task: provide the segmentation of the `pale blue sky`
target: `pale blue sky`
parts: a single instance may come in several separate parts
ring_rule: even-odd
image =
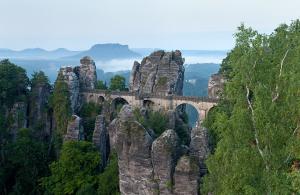
[[[86,49],[96,43],[117,43],[127,44],[131,47],[148,48],[183,49],[202,49],[217,50],[230,49],[234,42],[232,35],[239,24],[243,22],[264,33],[268,33],[281,23],[288,23],[294,19],[300,18],[300,0],[176,0],[0,0],[0,48],[21,49],[31,47],[41,47],[47,49],[54,49],[60,47],[76,50]]]

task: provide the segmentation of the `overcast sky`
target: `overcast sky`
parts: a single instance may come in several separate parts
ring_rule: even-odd
[[[233,46],[234,40],[232,36],[237,26],[242,22],[264,33],[269,33],[281,23],[288,23],[294,19],[300,18],[300,0],[0,0],[0,48],[22,49],[32,47],[41,47],[47,49],[54,49],[60,47],[76,50],[86,49],[96,43],[116,43],[127,44],[131,47],[148,48],[181,49],[201,49],[218,50],[229,49]]]

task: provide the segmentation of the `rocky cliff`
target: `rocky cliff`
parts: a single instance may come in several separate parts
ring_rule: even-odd
[[[95,89],[95,87],[97,80],[96,69],[95,62],[90,58],[92,57],[85,56],[87,57],[83,57],[80,61],[81,65],[80,66],[75,68],[76,69],[78,69],[78,73],[80,88],[82,90],[91,90]]]
[[[102,115],[98,115],[96,118],[95,123],[95,127],[93,133],[93,142],[99,151],[101,155],[101,167],[103,168],[106,166],[108,158],[110,148],[109,146],[109,142],[108,131],[106,127],[105,121],[105,117]]]
[[[16,102],[8,113],[6,118],[10,119],[9,131],[11,135],[13,140],[15,140],[19,129],[22,128],[26,128],[27,124],[27,115],[26,117],[27,109],[27,104],[24,102]]]
[[[82,119],[78,116],[73,114],[69,122],[68,123],[67,132],[65,136],[64,135],[64,140],[67,141],[74,141],[83,140],[83,132]]]
[[[64,67],[60,69],[58,78],[63,80],[63,81],[67,83],[69,91],[70,97],[71,108],[73,113],[76,113],[80,107],[80,101],[79,92],[85,90],[91,90],[95,89],[96,81],[97,81],[96,68],[94,61],[90,58],[90,57],[86,56],[80,60],[81,65],[73,68],[71,67]]]
[[[180,195],[191,194],[198,194],[200,173],[198,160],[191,155],[187,146],[180,145],[180,142],[176,132],[171,129],[165,131],[157,138],[153,137],[135,118],[133,112],[133,108],[126,104],[121,110],[117,118],[112,123],[109,128],[110,143],[111,147],[115,149],[118,155],[120,186],[121,194],[148,194],[176,194]]]
[[[162,51],[157,51],[144,58],[141,63],[135,61],[133,67],[131,74],[129,86],[131,91],[139,92],[141,94],[149,94],[153,93],[162,95],[173,94],[182,95],[183,84],[184,76],[184,60],[182,57],[181,52],[177,50],[171,52],[167,52],[160,50]]]
[[[28,127],[35,129],[39,129],[38,134],[35,136],[43,140],[48,140],[50,139],[53,123],[51,110],[50,112],[49,107],[50,107],[49,102],[48,103],[51,93],[51,86],[47,83],[43,83],[32,87],[30,94],[29,101],[29,123]]]
[[[208,83],[208,97],[211,98],[216,98],[216,99],[220,98],[220,94],[223,90],[224,89],[224,85],[226,81],[225,79],[221,74],[217,73],[212,75],[211,76]]]

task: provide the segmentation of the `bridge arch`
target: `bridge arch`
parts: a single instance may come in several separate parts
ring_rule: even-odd
[[[184,122],[188,122],[190,127],[195,127],[202,118],[200,117],[201,111],[198,110],[194,105],[187,103],[184,103],[177,105],[178,106],[174,109],[178,112],[177,113],[181,114],[184,118],[187,116],[189,120]]]
[[[117,117],[117,116],[121,109],[125,104],[129,104],[129,102],[125,99],[121,97],[115,97],[115,98],[111,100],[110,106],[111,110],[111,114],[110,119],[112,120]]]
[[[104,103],[105,99],[105,97],[100,95],[97,97],[97,104],[101,104]]]
[[[196,101],[191,98],[187,97],[181,97],[183,98],[178,98],[173,101],[173,107],[175,108],[180,105],[183,104],[187,104],[192,106],[197,110],[198,114],[198,122],[200,123],[205,119],[208,112],[215,104],[216,106],[216,102],[212,102],[199,100]]]
[[[143,107],[153,109],[155,105],[154,101],[152,101],[148,99],[144,99],[142,102],[142,105]]]

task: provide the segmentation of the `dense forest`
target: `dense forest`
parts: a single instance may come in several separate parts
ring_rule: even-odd
[[[209,173],[204,179],[204,184],[202,190],[203,194],[210,192],[216,194],[300,194],[300,173],[299,169],[300,151],[300,55],[300,21],[296,20],[289,25],[284,24],[279,26],[271,35],[260,34],[254,30],[241,25],[235,35],[236,41],[235,47],[228,54],[221,66],[220,73],[227,78],[227,82],[220,102],[210,113],[205,125],[210,131],[216,147],[207,161],[207,165]]]
[[[8,60],[2,60],[0,64],[0,152],[0,194],[114,194],[118,194],[118,168],[116,154],[112,152],[109,159],[109,163],[103,171],[101,168],[101,155],[91,141],[91,135],[87,133],[85,141],[69,141],[63,142],[63,136],[66,132],[67,128],[67,123],[71,116],[69,97],[68,90],[66,84],[60,80],[60,75],[55,83],[54,87],[51,86],[47,77],[43,72],[37,72],[32,75],[32,79],[28,78],[24,69],[12,63]],[[83,106],[79,113],[85,119],[84,124],[87,129],[92,129],[95,122],[95,114],[99,112],[101,108],[93,104]],[[123,90],[125,85],[125,79],[118,76],[112,79],[112,83],[114,87]],[[97,88],[107,88],[102,82],[98,81]],[[44,131],[48,125],[53,125],[52,132]],[[49,116],[54,116],[55,124],[49,123]],[[41,104],[35,104],[42,99],[46,100]],[[43,105],[43,108],[37,108],[36,105]],[[37,109],[42,112],[40,114]]]

